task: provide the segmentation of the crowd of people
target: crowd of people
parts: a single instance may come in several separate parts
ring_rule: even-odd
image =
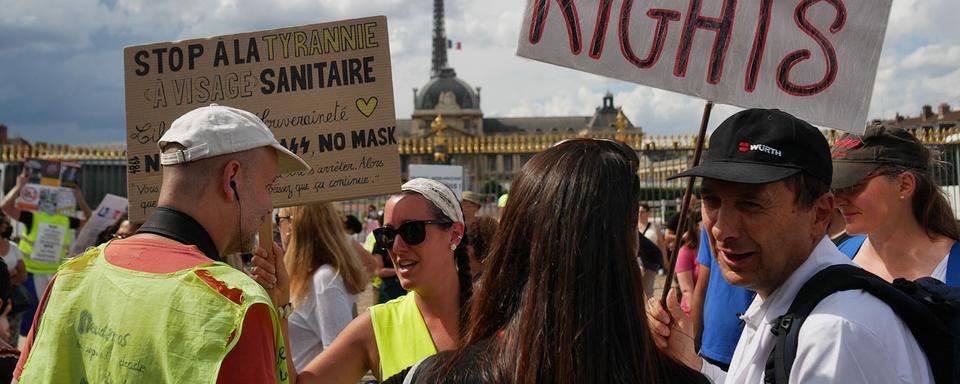
[[[252,113],[217,105],[193,109],[173,122],[158,143],[164,175],[157,209],[139,228],[123,218],[101,235],[99,245],[78,256],[40,263],[30,257],[31,231],[59,219],[16,209],[8,193],[2,210],[28,228],[19,245],[0,242],[0,309],[17,312],[15,284],[28,285],[36,292],[36,314],[25,317],[26,336],[19,345],[0,340],[0,367],[18,382],[240,382],[359,383],[368,375],[387,383],[953,383],[952,328],[921,329],[918,318],[933,321],[925,306],[898,291],[906,280],[947,306],[958,304],[924,287],[950,289],[960,284],[960,235],[956,220],[933,175],[938,156],[907,132],[873,125],[862,135],[846,134],[831,147],[818,129],[780,110],[749,109],[729,117],[713,132],[703,163],[674,176],[701,178],[700,198],[692,200],[685,221],[677,215],[663,224],[651,218],[651,207],[641,201],[638,152],[616,140],[583,138],[562,141],[532,157],[516,175],[495,216],[479,214],[484,201],[470,190],[459,195],[442,183],[427,179],[410,179],[379,208],[371,204],[363,220],[342,215],[331,202],[273,209],[266,187],[276,175],[310,167],[278,143],[266,126]],[[866,272],[864,279],[895,293],[884,296],[863,287],[828,289],[802,315],[795,311],[824,272],[851,267]],[[676,262],[676,286],[662,303],[653,286],[659,271]],[[358,311],[358,296],[372,283],[379,295],[374,306]],[[246,272],[224,264],[224,254],[252,254]],[[279,238],[254,241],[264,222],[275,222]],[[354,239],[366,226],[371,232],[364,244]],[[0,234],[9,239],[10,222],[0,222]]]

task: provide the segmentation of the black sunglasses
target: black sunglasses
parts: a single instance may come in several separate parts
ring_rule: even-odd
[[[441,225],[454,223],[450,218],[442,218],[431,220],[409,221],[402,224],[396,229],[386,226],[377,228],[373,231],[375,238],[383,248],[392,249],[397,234],[409,245],[416,245],[421,243],[425,240],[426,234],[426,224],[433,224]]]
[[[285,220],[292,220],[293,216],[292,215],[284,216],[277,215],[275,218],[276,225],[279,226],[282,221]]]

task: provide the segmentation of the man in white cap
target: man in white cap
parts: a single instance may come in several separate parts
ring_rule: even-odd
[[[307,164],[280,145],[257,115],[227,106],[212,105],[192,110],[174,121],[158,143],[164,168],[157,208],[134,236],[102,245],[64,264],[45,294],[14,377],[25,382],[276,382],[288,382],[285,343],[279,320],[290,313],[289,305],[275,310],[267,293],[248,276],[220,262],[220,256],[237,252],[263,253],[263,249],[253,249],[255,233],[271,213],[272,206],[268,190],[278,174],[309,169]]]

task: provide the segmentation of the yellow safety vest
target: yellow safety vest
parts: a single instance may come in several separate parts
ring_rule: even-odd
[[[58,268],[63,262],[67,256],[71,241],[70,236],[70,218],[63,215],[56,215],[39,212],[32,212],[32,223],[30,229],[21,239],[18,248],[22,251],[24,264],[28,272],[36,274],[51,274],[56,273]],[[41,226],[56,226],[61,228],[65,232],[63,244],[59,254],[59,260],[55,262],[37,260],[33,255],[35,246]]]
[[[381,380],[385,380],[405,369],[423,358],[437,353],[435,345],[418,307],[415,300],[415,293],[411,291],[405,295],[385,303],[371,307],[370,312],[380,361],[381,373]]]
[[[372,253],[374,249],[376,241],[375,237],[371,231],[367,236],[363,245],[364,249]],[[372,286],[379,288],[382,283],[382,279],[378,276],[374,274],[372,278]],[[374,254],[374,257],[380,257],[380,255]]]
[[[286,352],[276,313],[265,290],[244,274],[222,263],[217,262],[167,274],[156,274],[125,269],[108,263],[102,256],[106,243],[64,263],[55,280],[21,376],[20,383],[215,383],[223,360],[240,339],[245,314],[253,304],[261,303],[269,305],[276,347],[276,373],[279,383],[288,383]],[[196,274],[201,270],[230,287],[242,290],[242,304],[237,304],[213,289]]]

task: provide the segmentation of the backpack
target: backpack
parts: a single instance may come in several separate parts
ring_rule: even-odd
[[[776,338],[774,346],[766,362],[765,384],[788,383],[790,371],[796,356],[799,332],[805,319],[821,300],[833,293],[846,290],[861,289],[886,303],[908,327],[929,361],[935,383],[960,383],[960,354],[954,351],[960,340],[960,288],[950,287],[933,278],[926,277],[912,281],[897,279],[892,284],[873,274],[853,265],[831,265],[816,274],[802,286],[787,312],[775,320],[771,330]]]

